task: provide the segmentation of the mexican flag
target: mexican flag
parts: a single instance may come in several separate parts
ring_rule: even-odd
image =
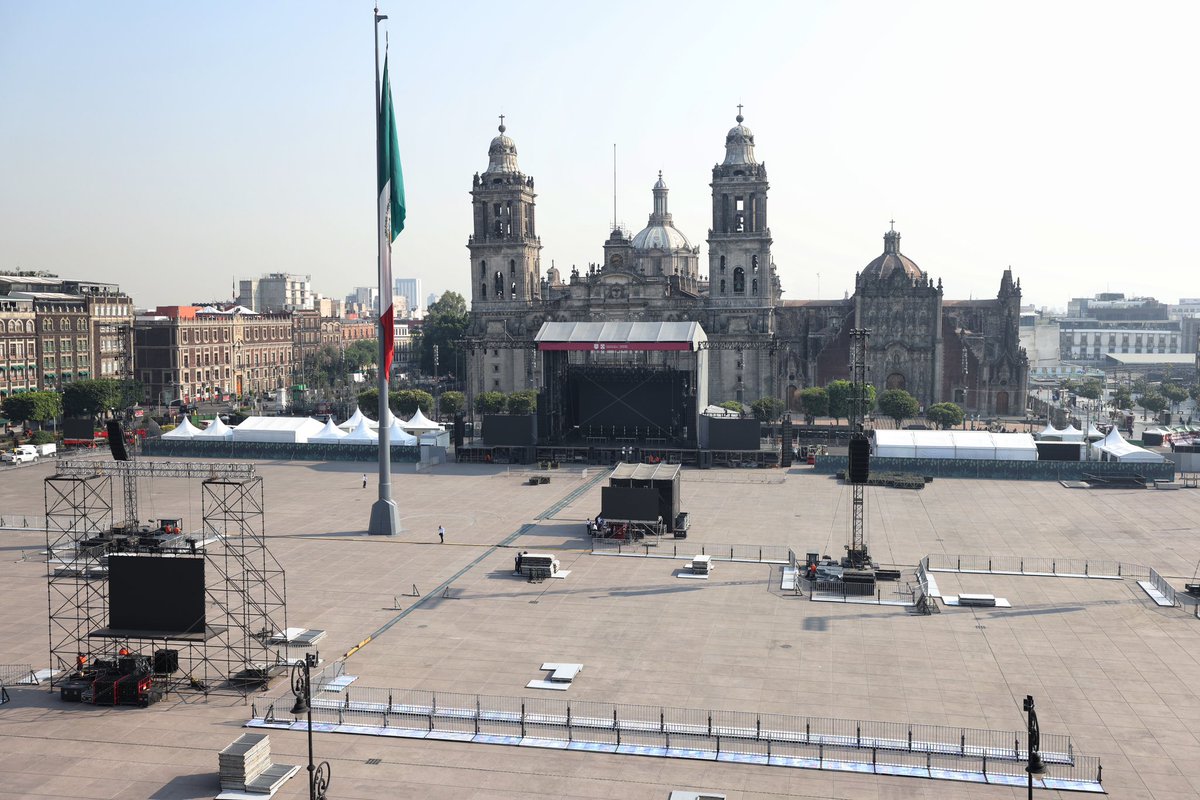
[[[394,355],[394,319],[393,284],[391,266],[391,244],[404,228],[406,212],[402,173],[397,140],[397,132],[389,80],[387,58],[385,54],[382,82],[382,92],[377,129],[378,202],[380,247],[379,280],[380,323],[384,346],[385,362],[383,366],[385,378],[389,378]]]

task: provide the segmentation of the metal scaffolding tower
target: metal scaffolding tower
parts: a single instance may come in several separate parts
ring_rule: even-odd
[[[862,328],[853,328],[851,332],[851,359],[850,363],[851,393],[849,408],[849,421],[851,432],[850,446],[853,451],[858,441],[863,449],[870,448],[864,426],[865,413],[868,408],[866,350],[870,330]],[[847,549],[847,565],[854,568],[869,568],[871,564],[868,547],[865,539],[864,506],[865,477],[861,480],[851,476],[852,492],[852,526],[850,543]]]

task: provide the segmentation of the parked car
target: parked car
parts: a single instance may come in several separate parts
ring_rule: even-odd
[[[13,450],[3,453],[0,457],[0,461],[7,463],[37,463],[41,456],[39,448],[50,447],[50,453],[54,452],[54,445],[21,445]]]

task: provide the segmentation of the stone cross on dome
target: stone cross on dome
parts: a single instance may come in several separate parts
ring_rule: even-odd
[[[743,122],[744,118],[742,114],[743,104],[738,103],[738,114],[736,120],[739,124]]]
[[[500,120],[499,131],[500,133],[504,133],[506,130],[504,123],[505,114],[498,115]]]

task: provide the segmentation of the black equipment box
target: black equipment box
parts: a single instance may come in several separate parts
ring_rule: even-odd
[[[153,672],[157,674],[173,674],[179,670],[179,651],[172,649],[160,649],[155,652],[153,660]]]
[[[74,680],[60,684],[60,700],[67,702],[82,702],[82,694],[91,686],[90,681],[82,680]]]

